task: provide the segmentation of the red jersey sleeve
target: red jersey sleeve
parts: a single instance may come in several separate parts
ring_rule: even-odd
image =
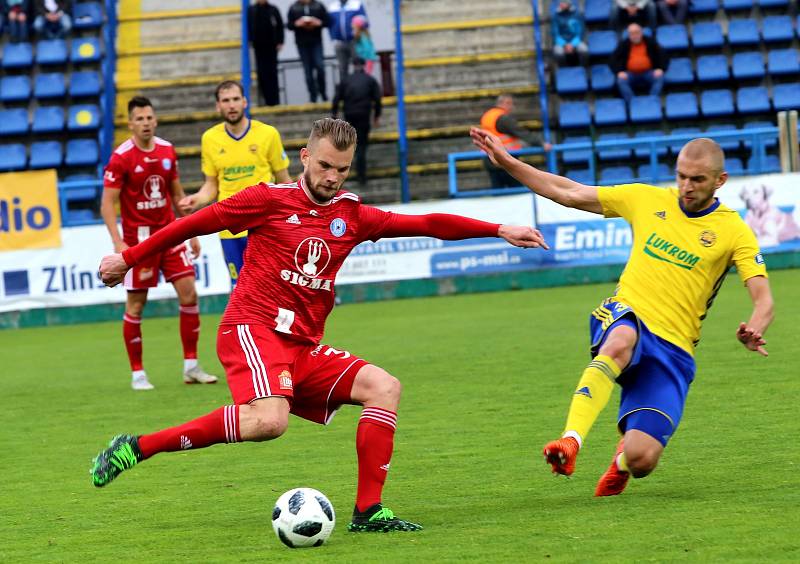
[[[103,184],[104,188],[116,189],[118,190],[122,188],[125,182],[126,172],[127,174],[125,163],[122,157],[118,153],[113,153],[104,171]]]
[[[423,215],[409,215],[387,212],[368,206],[361,206],[360,216],[364,239],[376,240],[383,237],[427,236],[445,240],[456,240],[483,237],[497,237],[500,225],[457,215],[436,213]]]
[[[176,151],[173,145],[170,147],[171,153],[171,158],[173,163],[172,172],[173,170],[172,178],[171,182],[179,181],[180,179],[178,159]]]
[[[265,182],[249,187],[228,198],[222,200],[213,206],[221,223],[230,231],[235,234],[250,229],[256,228],[265,222],[271,207],[271,192],[269,187]]]

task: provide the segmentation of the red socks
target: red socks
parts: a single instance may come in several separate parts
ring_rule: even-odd
[[[123,335],[132,371],[143,370],[142,358],[143,354],[141,328],[141,317],[135,316],[125,313],[123,317]]]
[[[184,355],[184,359],[197,359],[197,346],[199,335],[200,322],[199,313],[199,307],[196,303],[192,305],[182,305],[179,307],[180,327],[180,332]]]
[[[362,412],[357,429],[356,446],[358,461],[358,482],[356,502],[356,507],[360,512],[381,501],[382,488],[385,482],[393,450],[393,440],[396,427],[396,413],[385,409],[374,407],[365,407]]]
[[[158,453],[201,448],[220,443],[232,443],[241,441],[241,436],[239,428],[239,405],[228,405],[184,424],[139,437],[138,442],[144,458],[148,458]]]

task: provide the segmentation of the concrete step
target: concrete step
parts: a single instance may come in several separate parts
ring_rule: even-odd
[[[177,45],[210,41],[216,41],[237,40],[241,38],[241,14],[226,14],[222,15],[199,16],[188,18],[172,18],[156,20],[151,20],[140,26],[140,46],[145,47],[167,45]],[[176,55],[181,58],[186,55]]]
[[[530,16],[532,12],[530,0],[412,0],[401,3],[401,14],[403,26],[446,22],[475,20],[515,16]]]
[[[447,65],[413,68],[406,68],[405,73],[405,88],[407,94],[416,94],[467,89],[472,88],[492,88],[531,85],[537,83],[534,58],[526,59],[505,60],[453,65]]]
[[[192,9],[197,9],[219,7],[241,6],[241,0],[194,0],[190,3],[185,0],[141,0],[141,12],[145,13],[152,12],[168,11]]]
[[[162,80],[166,78],[174,79],[174,78],[210,75],[228,75],[240,72],[240,50],[236,48],[229,49],[218,49],[179,53],[170,53],[143,55],[141,59],[141,80]],[[181,88],[176,89],[175,94],[180,96],[184,94]]]
[[[533,50],[534,46],[533,37],[533,28],[529,25],[514,25],[455,30],[434,31],[408,34],[404,35],[404,56],[407,61],[432,57],[471,55],[529,50]]]

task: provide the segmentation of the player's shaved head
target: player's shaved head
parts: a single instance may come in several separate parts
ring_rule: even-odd
[[[694,161],[706,160],[711,174],[716,175],[720,174],[724,169],[724,152],[717,142],[709,138],[698,138],[688,142],[681,150],[678,156],[678,160],[684,159]]]
[[[326,138],[338,151],[345,151],[356,144],[356,133],[355,128],[344,120],[331,118],[326,118],[317,120],[313,123],[307,146],[310,150],[314,147],[319,139]]]

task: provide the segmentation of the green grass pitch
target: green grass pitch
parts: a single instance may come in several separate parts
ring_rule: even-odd
[[[588,313],[614,289],[612,284],[352,305],[338,308],[331,317],[325,342],[368,359],[399,377],[404,385],[395,452],[383,501],[400,516],[423,523],[426,530],[411,534],[351,534],[346,531],[355,493],[356,464],[354,438],[359,409],[345,406],[327,429],[292,417],[286,436],[271,443],[214,446],[200,451],[157,455],[101,490],[90,485],[90,458],[117,432],[145,433],[188,420],[229,402],[228,387],[182,385],[177,319],[145,319],[145,365],[156,391],[132,392],[119,322],[0,332],[2,419],[0,435],[0,562],[253,562],[286,561],[311,562],[751,561],[800,560],[797,524],[800,516],[800,447],[798,443],[800,270],[772,273],[777,317],[767,336],[769,359],[745,351],[733,338],[737,323],[750,315],[750,299],[734,274],[729,277],[706,321],[697,355],[698,371],[682,423],[653,476],[632,483],[620,497],[593,499],[595,482],[608,465],[614,449],[617,391],[590,434],[572,479],[552,477],[540,454],[543,443],[559,435],[576,380],[587,362]],[[282,546],[270,528],[271,507],[281,492],[296,486],[311,486],[328,494],[337,512],[337,525],[327,546],[293,551]],[[218,317],[204,316],[200,358],[209,371],[220,373],[213,342]]]

